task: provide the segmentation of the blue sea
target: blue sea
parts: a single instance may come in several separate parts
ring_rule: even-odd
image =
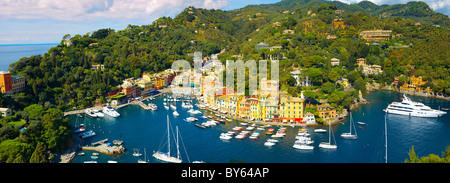
[[[43,54],[48,52],[49,49],[58,45],[57,43],[49,43],[47,44],[8,44],[0,45],[0,71],[7,71],[9,67],[10,64],[15,62],[24,57],[28,57],[34,55],[43,55]]]
[[[179,101],[177,105],[177,110],[180,116],[175,118],[172,114],[173,110],[164,110],[162,96],[153,101],[158,107],[158,111],[146,111],[137,106],[129,106],[116,110],[122,115],[118,118],[107,117],[101,118],[95,118],[70,116],[71,122],[85,123],[87,130],[94,130],[98,135],[84,140],[86,144],[108,138],[111,142],[116,139],[124,141],[125,153],[121,155],[115,156],[100,154],[96,162],[105,164],[109,159],[121,163],[134,163],[145,157],[138,157],[132,156],[134,149],[139,149],[143,155],[145,147],[149,163],[161,163],[152,156],[153,152],[159,150],[166,151],[166,116],[168,116],[174,132],[177,125],[181,135],[180,146],[180,151],[183,162],[202,161],[214,163],[242,162],[255,163],[385,163],[385,114],[382,110],[391,102],[401,100],[402,95],[396,92],[382,91],[374,91],[366,98],[372,104],[362,105],[359,109],[352,111],[353,118],[355,122],[363,121],[366,125],[355,124],[358,136],[358,140],[348,140],[340,138],[340,134],[349,131],[349,119],[345,120],[342,124],[332,126],[332,131],[338,148],[334,150],[323,149],[318,147],[319,143],[328,141],[328,126],[307,128],[314,143],[314,150],[300,150],[292,148],[299,127],[288,127],[286,137],[282,138],[275,146],[269,147],[263,145],[270,137],[264,133],[256,140],[246,138],[241,140],[233,138],[229,140],[223,140],[219,139],[220,134],[229,131],[241,122],[235,121],[205,129],[197,128],[194,124],[204,122],[200,120],[192,123],[182,120],[192,115],[187,113],[187,109],[182,109]],[[440,118],[420,118],[388,114],[387,118],[388,144],[388,163],[402,163],[408,156],[408,152],[413,145],[417,156],[426,156],[431,153],[441,156],[441,152],[450,144],[450,115],[447,114]],[[435,108],[450,108],[450,101],[411,96],[414,101],[421,99],[425,105]],[[92,151],[84,151],[86,155],[74,157],[73,163],[81,163],[91,160]],[[327,133],[313,133],[316,128],[327,129]],[[172,155],[176,154],[176,146],[172,143],[171,148]],[[210,115],[209,112],[203,111],[203,115]]]

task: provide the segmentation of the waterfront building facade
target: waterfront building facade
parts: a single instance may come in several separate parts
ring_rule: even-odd
[[[280,123],[303,124],[304,122],[303,118],[304,104],[305,99],[296,97],[288,96],[282,96],[280,100],[280,107],[279,105],[280,111]]]

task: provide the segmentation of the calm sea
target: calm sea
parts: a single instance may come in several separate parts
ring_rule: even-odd
[[[369,95],[367,99],[373,103],[365,105],[351,113],[355,122],[363,121],[366,125],[356,124],[358,140],[347,140],[340,138],[340,134],[349,131],[349,119],[342,124],[331,126],[338,148],[334,150],[321,149],[317,146],[322,142],[328,141],[328,133],[313,133],[314,129],[319,128],[328,129],[328,127],[319,127],[307,128],[316,147],[312,150],[300,150],[292,148],[299,127],[288,127],[287,134],[279,143],[271,147],[263,146],[269,137],[263,133],[257,140],[246,138],[241,140],[233,138],[229,140],[223,140],[219,139],[220,134],[228,131],[240,123],[235,121],[221,124],[211,128],[201,129],[193,125],[204,121],[190,123],[182,120],[190,116],[186,109],[182,109],[180,103],[177,104],[177,110],[180,116],[174,117],[171,110],[164,110],[162,96],[152,102],[160,108],[156,111],[146,111],[137,106],[128,106],[117,110],[122,115],[118,118],[107,117],[103,118],[93,118],[85,117],[78,120],[87,125],[87,129],[95,131],[97,135],[86,140],[86,144],[107,138],[111,141],[116,139],[123,140],[126,152],[119,156],[112,156],[101,154],[96,161],[100,163],[106,163],[109,159],[121,163],[136,163],[141,157],[132,156],[134,149],[139,149],[143,155],[145,147],[150,163],[159,163],[152,157],[153,151],[161,150],[165,151],[166,123],[166,118],[168,114],[172,127],[178,126],[181,135],[180,150],[183,162],[200,160],[205,162],[226,163],[233,161],[256,163],[345,163],[349,162],[358,163],[384,163],[385,159],[384,114],[382,110],[391,102],[401,100],[402,95],[396,92],[376,91]],[[440,155],[450,143],[450,115],[448,114],[441,118],[419,118],[389,114],[387,118],[388,138],[388,163],[402,163],[407,156],[409,150],[413,145],[418,156],[425,156],[431,153]],[[435,108],[450,108],[450,102],[428,98],[410,96],[414,101],[421,100],[425,104]],[[92,151],[84,151],[86,155],[82,156],[76,156],[73,162],[78,163],[91,160]],[[77,122],[77,116],[70,116],[71,122]],[[172,143],[172,155],[177,151]],[[202,114],[209,114],[204,110]]]
[[[0,71],[7,71],[9,67],[10,64],[15,62],[19,60],[20,58],[27,57],[40,54],[42,55],[47,52],[50,48],[59,45],[55,43],[49,43],[47,44],[14,44],[0,45]]]

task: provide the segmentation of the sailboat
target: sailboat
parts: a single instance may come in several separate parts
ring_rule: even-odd
[[[167,144],[168,148],[167,147],[167,152],[162,152],[160,151],[154,152],[153,157],[154,157],[159,160],[166,162],[173,163],[181,163],[182,161],[179,150],[178,135],[178,127],[176,127],[177,137],[176,141],[177,153],[177,157],[175,157],[171,156],[170,151],[170,129],[169,122],[169,118],[167,115],[167,136],[168,140]]]
[[[331,142],[331,132],[332,134],[331,125],[329,122],[329,141],[327,142],[321,142],[319,145],[319,147],[329,149],[336,149],[337,147],[337,145],[332,145]],[[333,137],[334,139],[334,134]]]
[[[144,147],[144,160],[139,159],[138,162],[139,163],[148,163],[148,161],[146,153],[146,149]]]
[[[354,140],[357,139],[358,135],[357,137],[356,127],[354,125],[354,121],[353,123],[351,112],[350,113],[350,132],[348,133],[343,133],[342,132],[341,137],[345,139],[350,139]],[[352,126],[353,126],[355,133],[356,134],[352,134]]]

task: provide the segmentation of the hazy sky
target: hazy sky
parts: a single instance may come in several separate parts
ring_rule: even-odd
[[[191,5],[197,7],[211,9],[211,8],[227,10],[238,9],[250,4],[269,4],[281,1],[279,0],[56,0],[0,0],[0,44],[18,44],[41,43],[59,43],[65,34],[69,34],[73,35],[78,34],[84,35],[88,32],[104,28],[112,28],[116,30],[123,30],[128,24],[137,25],[150,24],[159,17],[164,16],[174,16],[181,12],[184,8]],[[435,11],[450,15],[450,0],[421,0],[429,4]],[[378,5],[382,4],[405,3],[412,0],[370,0]],[[362,0],[341,0],[340,2],[355,3]]]

